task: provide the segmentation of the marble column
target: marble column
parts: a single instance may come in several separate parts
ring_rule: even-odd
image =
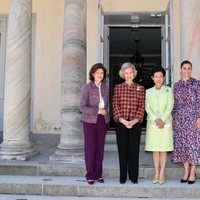
[[[199,70],[200,64],[200,1],[198,0],[181,0],[181,17],[180,15],[181,21],[181,62],[186,59],[191,61],[193,65],[193,72],[192,76],[195,78],[200,79],[200,74]]]
[[[64,19],[64,28],[63,47],[62,64],[61,87],[61,130],[60,143],[57,148],[54,154],[50,156],[50,161],[73,162],[82,162],[84,153],[83,146],[83,141],[82,124],[80,121],[80,109],[79,111],[80,94],[82,86],[85,82],[86,76],[85,72],[86,70],[86,0],[65,0]]]
[[[8,25],[7,34],[6,53],[5,76],[4,101],[4,119],[3,141],[0,147],[0,159],[7,160],[26,160],[38,153],[34,150],[31,143],[29,139],[30,111],[30,105],[31,73],[31,47],[32,17],[32,0],[10,0],[9,3],[10,8],[9,9]]]

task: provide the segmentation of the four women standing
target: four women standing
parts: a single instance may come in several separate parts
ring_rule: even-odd
[[[192,64],[188,61],[184,61],[181,65],[182,79],[174,85],[174,98],[172,88],[163,85],[165,74],[165,69],[158,67],[153,69],[151,76],[155,84],[153,88],[146,90],[146,101],[144,98],[144,87],[137,84],[133,81],[137,73],[135,66],[130,63],[124,63],[118,75],[126,81],[115,87],[113,99],[113,113],[116,124],[116,134],[119,158],[120,174],[120,183],[123,184],[127,181],[127,172],[132,183],[138,183],[139,155],[139,151],[141,131],[141,125],[143,118],[145,108],[148,115],[147,120],[147,129],[145,151],[153,151],[153,157],[155,172],[153,182],[163,184],[165,181],[165,170],[168,151],[173,151],[172,160],[175,163],[183,163],[184,167],[184,175],[180,182],[192,184],[195,182],[196,174],[196,165],[200,165],[200,81],[191,78]],[[108,99],[109,95],[108,88],[104,83],[106,73],[106,69],[101,63],[97,63],[90,69],[90,82],[84,86],[81,96],[80,108],[82,113],[81,119],[83,122],[85,145],[86,178],[89,184],[93,184],[96,179],[99,182],[104,182],[102,175],[102,167],[106,129],[109,121],[108,110]],[[173,127],[174,125],[174,152],[173,149]],[[171,113],[173,109],[173,125],[172,124],[172,118]]]

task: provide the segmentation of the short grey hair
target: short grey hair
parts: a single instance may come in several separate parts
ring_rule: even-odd
[[[133,63],[126,62],[128,63],[124,63],[121,67],[120,72],[119,70],[119,75],[123,80],[124,78],[124,70],[128,68],[131,68],[132,69],[134,74],[134,78],[135,78],[137,74],[137,69],[136,71],[135,65],[131,64]]]

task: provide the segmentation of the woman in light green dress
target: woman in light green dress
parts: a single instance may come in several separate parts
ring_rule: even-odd
[[[172,122],[172,118],[171,113],[173,108],[174,100],[173,96],[173,92],[171,88],[163,85],[163,83],[165,76],[165,70],[161,67],[157,67],[152,70],[151,76],[155,84],[154,87],[147,90],[146,91],[145,109],[147,113],[147,129],[146,138],[145,151],[153,151],[153,157],[155,172],[153,180],[154,185],[156,183],[165,184],[165,168],[167,160],[167,152],[173,151],[173,139]]]

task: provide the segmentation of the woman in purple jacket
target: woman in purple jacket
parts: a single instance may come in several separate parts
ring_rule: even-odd
[[[83,125],[85,148],[85,153],[86,173],[86,177],[88,184],[94,184],[95,179],[96,180],[101,183],[105,182],[102,176],[102,167],[104,152],[104,148],[105,138],[107,127],[109,121],[108,108],[108,104],[109,92],[108,88],[105,84],[104,81],[106,77],[106,70],[102,63],[98,63],[93,65],[89,72],[89,76],[90,82],[84,86],[81,94],[80,105],[80,109],[82,113],[81,118],[82,123],[83,121]]]

